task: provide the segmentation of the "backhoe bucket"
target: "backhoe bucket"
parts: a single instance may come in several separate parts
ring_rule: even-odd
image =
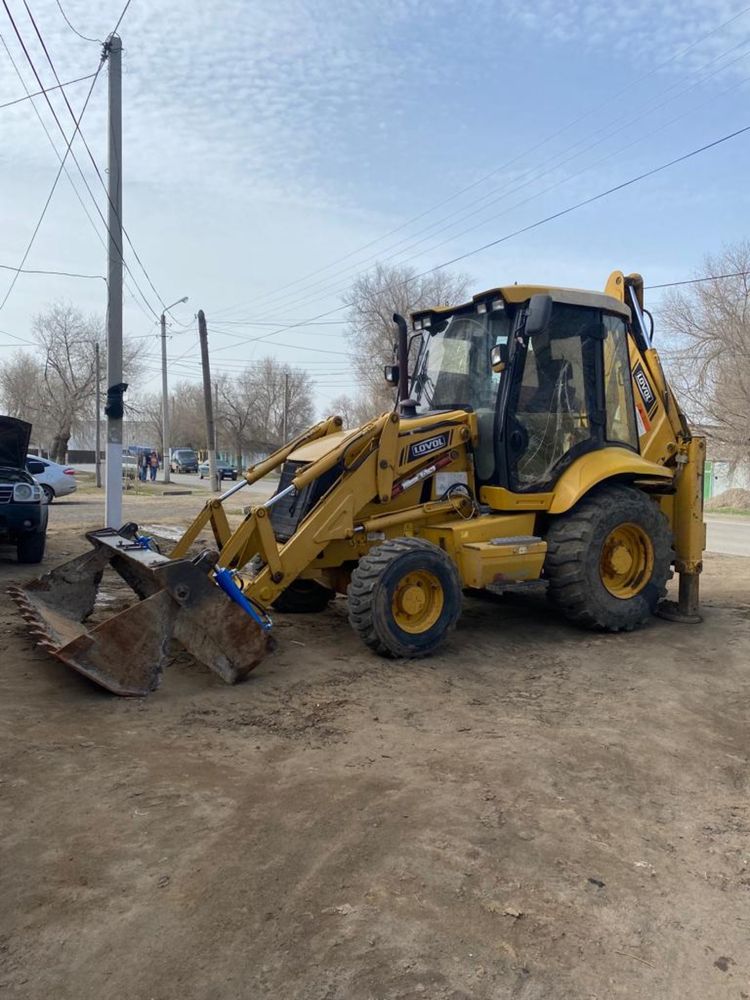
[[[142,696],[158,688],[164,668],[173,655],[173,640],[231,685],[244,678],[261,660],[272,644],[266,624],[245,602],[233,600],[212,581],[213,559],[171,559],[144,546],[134,531],[122,532],[106,529],[86,534],[95,549],[63,564],[40,578],[10,591],[38,644],[66,664],[117,695]],[[105,567],[111,566],[141,599],[137,603],[88,629],[84,623],[93,611]]]

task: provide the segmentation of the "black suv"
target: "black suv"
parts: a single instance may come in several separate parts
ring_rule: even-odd
[[[26,469],[26,459],[31,433],[31,424],[6,416],[0,416],[0,543],[15,544],[19,563],[40,563],[44,555],[48,517],[48,505],[44,502],[41,488]]]

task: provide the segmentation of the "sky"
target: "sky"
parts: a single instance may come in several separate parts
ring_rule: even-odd
[[[750,124],[750,9],[740,0],[634,0],[626,6],[590,0],[305,0],[131,0],[118,31],[123,43],[123,222],[143,268],[126,242],[125,334],[142,342],[145,373],[134,390],[160,390],[158,320],[162,307],[188,295],[169,315],[169,381],[201,378],[195,312],[206,311],[213,372],[231,374],[267,355],[308,370],[321,415],[337,395],[354,390],[342,297],[354,277],[379,261],[430,269],[494,240],[504,240],[451,266],[469,276],[473,291],[517,281],[603,289],[610,270],[640,271],[651,285],[698,275],[704,255],[748,236],[750,131],[526,233],[510,234]],[[79,137],[72,147],[91,193],[71,158],[53,194],[24,267],[91,275],[85,279],[21,273],[0,312],[0,360],[28,344],[34,315],[60,300],[103,316],[106,308],[104,229],[91,198],[106,216],[106,195]],[[60,166],[43,124],[61,152],[72,131],[72,118],[59,90],[48,95],[67,138],[63,138],[43,96],[0,109],[0,265],[18,268]],[[124,0],[26,0],[61,82],[93,74]],[[6,10],[1,5],[0,106],[39,88]],[[80,129],[105,182],[107,161],[107,64],[95,83]],[[23,0],[5,0],[44,86],[56,82]],[[90,79],[65,88],[77,114],[92,84]],[[6,296],[14,273],[0,268],[0,302]],[[658,315],[659,291],[647,299]]]

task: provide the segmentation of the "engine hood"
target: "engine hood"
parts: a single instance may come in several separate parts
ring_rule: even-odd
[[[0,416],[0,466],[13,469],[24,469],[26,464],[26,457],[31,436],[32,424],[12,417]]]

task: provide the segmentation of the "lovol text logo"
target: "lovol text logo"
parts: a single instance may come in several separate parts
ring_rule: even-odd
[[[448,446],[448,434],[441,434],[434,437],[426,439],[411,445],[408,454],[408,460],[412,461],[429,455]]]
[[[633,377],[646,409],[650,416],[656,404],[656,398],[640,362],[633,368]]]

